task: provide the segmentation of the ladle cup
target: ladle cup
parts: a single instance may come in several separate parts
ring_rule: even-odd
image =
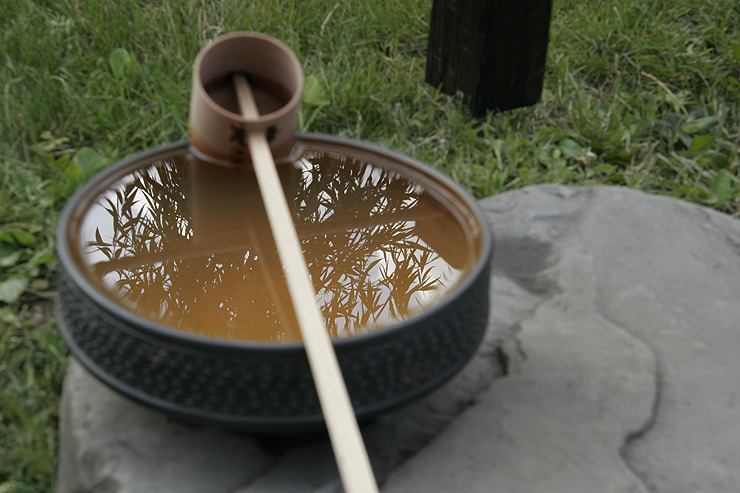
[[[303,75],[300,63],[294,53],[287,46],[272,38],[258,33],[233,33],[215,39],[201,51],[195,60],[189,118],[189,131],[194,152],[199,158],[220,164],[235,166],[251,165],[251,158],[247,148],[247,137],[249,133],[261,132],[266,136],[274,161],[279,163],[289,157],[294,146],[297,115],[303,84]],[[232,77],[239,74],[245,75],[250,83],[260,115],[254,119],[242,116],[233,88]]]

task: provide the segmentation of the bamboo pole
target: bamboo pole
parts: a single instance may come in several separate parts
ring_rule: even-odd
[[[316,296],[302,250],[266,137],[262,132],[250,132],[247,136],[247,142],[253,165],[266,210],[297,317],[311,370],[342,482],[347,493],[375,493],[378,489],[359,428],[328,332],[324,324],[323,317],[316,302]],[[257,120],[259,115],[248,80],[243,75],[235,74],[233,79],[242,115],[248,119]]]

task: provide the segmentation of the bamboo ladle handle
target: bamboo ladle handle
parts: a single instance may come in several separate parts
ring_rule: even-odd
[[[316,302],[316,296],[302,250],[265,134],[258,131],[247,133],[247,142],[256,176],[286,278],[289,291],[299,324],[310,367],[344,489],[348,493],[375,493],[378,489],[354,412],[322,314]],[[242,116],[255,120],[260,117],[249,83],[244,75],[234,74],[233,79]]]

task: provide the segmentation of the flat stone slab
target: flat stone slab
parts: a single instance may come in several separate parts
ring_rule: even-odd
[[[740,491],[740,357],[740,222],[718,212],[683,202],[625,189],[605,187],[581,188],[545,185],[502,194],[479,202],[494,228],[495,242],[492,288],[492,321],[481,349],[461,373],[431,395],[363,426],[363,436],[383,492],[652,492],[683,493]],[[342,491],[329,443],[321,436],[270,439],[178,424],[107,389],[72,360],[64,385],[60,427],[59,493],[164,491],[220,493]]]

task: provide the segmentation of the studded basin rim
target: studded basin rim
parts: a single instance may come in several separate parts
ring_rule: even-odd
[[[292,432],[323,427],[323,418],[302,344],[271,344],[268,351],[265,344],[231,344],[227,342],[199,343],[203,338],[175,331],[160,331],[134,323],[122,307],[80,285],[80,274],[66,249],[58,247],[60,288],[56,303],[58,323],[63,336],[72,353],[94,376],[123,395],[183,420],[259,432]],[[358,419],[365,419],[425,394],[451,377],[464,366],[479,345],[487,326],[489,307],[489,280],[491,237],[474,203],[471,209],[478,214],[485,234],[482,257],[468,277],[438,305],[387,330],[334,341],[334,348]],[[71,201],[60,222],[57,245],[67,245],[66,233],[72,208],[79,199]],[[174,150],[183,142],[143,154]],[[388,155],[388,151],[361,144],[362,148]],[[319,136],[340,145],[353,141]],[[130,166],[132,160],[140,161],[146,156],[138,155],[118,166]]]

